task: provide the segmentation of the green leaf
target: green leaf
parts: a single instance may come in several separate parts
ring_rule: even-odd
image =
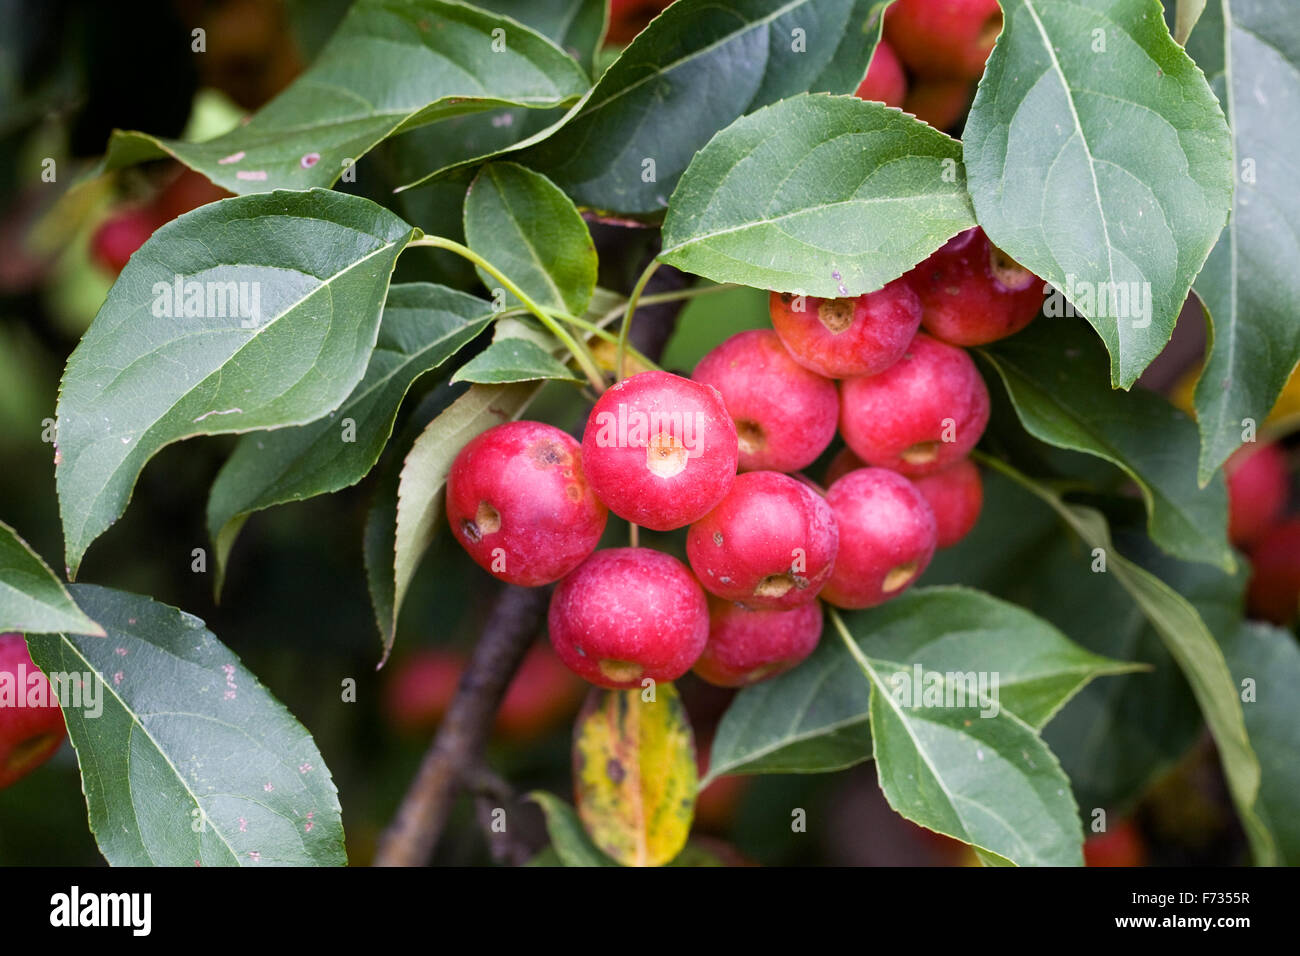
[[[1105,376],[1106,357],[1096,339],[1077,321],[1041,318],[1022,333],[982,350],[1001,376],[1021,422],[1034,437],[1058,447],[1090,454],[1116,464],[1136,482],[1146,504],[1152,540],[1172,554],[1188,560],[1210,562],[1231,573],[1236,563],[1226,537],[1227,517],[1226,493],[1222,479],[1200,489],[1189,463],[1194,459],[1198,442],[1195,425],[1164,398],[1141,388],[1126,393],[1108,388]]]
[[[0,521],[0,632],[16,632],[27,634],[67,632],[71,633],[104,636],[104,630],[77,607],[61,581],[53,573],[37,553],[6,523]]]
[[[1103,549],[1107,557],[1107,570],[1128,592],[1157,631],[1189,683],[1217,745],[1228,786],[1258,862],[1265,865],[1275,858],[1275,849],[1266,827],[1254,810],[1260,784],[1260,767],[1247,735],[1241,706],[1223,652],[1195,608],[1180,594],[1155,575],[1119,554],[1112,544],[1106,519],[1094,509],[1064,502],[1058,494],[1042,486],[999,461],[986,458],[987,462],[1018,482],[1057,511],[1076,534],[1090,547]]]
[[[201,144],[164,139],[139,132],[115,131],[104,163],[108,169],[170,155],[232,192],[245,193],[280,188],[329,187],[347,168],[386,137],[443,119],[503,106],[552,107],[574,103],[589,87],[583,69],[549,40],[516,21],[446,0],[358,0],[320,56],[304,74],[239,128]]]
[[[1300,194],[1296,189],[1295,157],[1300,150],[1300,133],[1293,122],[1278,121],[1300,111],[1300,30],[1294,5],[1286,0],[1211,0],[1190,39],[1188,50],[1207,74],[1231,125],[1235,191],[1230,218],[1193,287],[1209,313],[1213,333],[1207,364],[1198,382],[1194,400],[1201,433],[1200,479],[1203,483],[1242,442],[1243,419],[1263,422],[1300,359],[1300,322],[1296,322],[1296,302],[1300,300]]]
[[[140,596],[80,584],[72,589],[78,604],[105,626],[107,639],[52,634],[28,639],[34,660],[48,674],[83,675],[81,707],[64,702],[64,714],[81,769],[91,828],[108,863],[119,866],[342,865],[346,863],[337,790],[310,734],[196,617]]]
[[[577,316],[582,314],[592,297],[596,285],[597,259],[593,241],[583,220],[570,199],[543,175],[512,163],[495,163],[486,165],[470,185],[464,209],[464,228],[468,246],[502,272],[538,305]],[[498,281],[480,270],[480,278],[490,290]],[[510,306],[518,303],[513,296],[505,297]]]
[[[442,364],[485,328],[495,315],[489,302],[434,284],[414,283],[391,286],[383,312],[376,345],[362,380],[337,410],[307,425],[244,435],[214,481],[207,508],[208,531],[216,545],[216,594],[220,592],[230,550],[246,518],[254,511],[338,490],[360,481],[377,461],[391,433],[401,400],[417,378]]]
[[[874,755],[882,791],[890,805],[907,819],[976,847],[986,861],[1022,865],[1081,865],[1082,831],[1068,781],[1054,757],[1031,726],[1008,709],[990,707],[993,697],[981,692],[973,705],[968,696],[934,704],[899,691],[910,686],[911,675],[899,666],[868,657],[861,645],[874,639],[867,628],[870,616],[854,615],[860,637],[853,637],[836,612],[830,616],[843,643],[872,686],[870,713]],[[953,686],[945,677],[945,691]]]
[[[606,7],[604,0],[475,0],[474,6],[503,16],[510,17],[552,40],[579,63],[589,75],[593,72],[594,59],[605,29]]]
[[[1247,678],[1254,682],[1254,697],[1242,705],[1251,742],[1259,758],[1262,776],[1256,809],[1275,839],[1278,851],[1277,863],[1289,866],[1300,865],[1300,765],[1295,756],[1300,752],[1300,726],[1295,689],[1300,682],[1300,649],[1293,634],[1264,624],[1250,623],[1240,626],[1224,643],[1224,652],[1240,689]]]
[[[69,361],[62,380],[58,410],[58,465],[56,474],[69,576],[74,576],[88,545],[122,514],[144,463],[165,446],[188,437],[307,424],[339,406],[362,378],[374,344],[395,258],[415,233],[409,225],[368,200],[322,190],[239,197],[203,206],[160,228],[131,259]],[[172,300],[177,281],[186,289],[183,305],[196,307],[180,311]]]
[[[573,808],[557,797],[545,791],[534,791],[527,796],[541,807],[545,815],[547,830],[552,842],[551,848],[557,856],[561,865],[568,867],[617,867],[621,865],[609,857],[592,842]],[[539,861],[536,857],[529,865],[552,865],[550,860]]]
[[[1169,35],[1158,0],[1082,0],[1066,3],[1037,0],[1001,0],[1006,24],[987,65],[962,136],[968,180],[978,220],[994,243],[1007,254],[1057,288],[1091,322],[1108,346],[1112,383],[1127,389],[1166,344],[1190,287],[1223,226],[1231,198],[1230,144],[1225,120],[1202,74]]]
[[[566,365],[560,362],[547,350],[530,340],[519,338],[505,338],[492,344],[460,368],[451,379],[455,382],[463,381],[486,384],[496,384],[535,381],[543,379],[582,382]]]
[[[882,0],[788,0],[778,6],[764,0],[678,0],[657,17],[620,55],[577,106],[555,124],[516,144],[513,153],[519,161],[546,174],[581,206],[609,213],[651,219],[661,217],[678,178],[714,133],[742,115],[782,99],[810,91],[851,93],[862,79],[879,36]],[[446,170],[437,168],[417,184]]]
[[[997,675],[998,686],[991,689],[1000,707],[1039,730],[1061,706],[1094,677],[1125,672],[1141,667],[1100,657],[1075,645],[1056,629],[1023,609],[968,588],[944,587],[916,589],[881,607],[843,616],[861,649],[878,671],[918,676],[922,682],[941,678],[955,693],[965,675]],[[822,772],[840,769],[869,758],[869,694],[842,642],[824,639],[815,654],[793,671],[739,692],[720,723],[714,740],[709,771],[701,787],[728,773]]]
[[[662,261],[713,280],[822,297],[854,296],[876,289],[907,271],[958,232],[975,224],[960,162],[960,144],[905,113],[851,96],[808,95],[790,98],[742,118],[718,134],[695,156],[673,195],[663,230]]]

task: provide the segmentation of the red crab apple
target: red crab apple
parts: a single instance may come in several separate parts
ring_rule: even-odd
[[[687,537],[687,556],[692,569],[705,590],[726,600],[743,602],[747,607],[786,609],[811,602],[830,575],[839,542],[833,511],[822,496],[803,482],[777,472],[761,471],[739,474],[730,492],[714,510],[690,526]]]
[[[672,0],[610,0],[609,25],[605,40],[606,44],[624,45],[631,42],[650,22],[655,17],[671,4]]]
[[[975,525],[982,509],[983,495],[981,475],[977,466],[969,459],[963,459],[938,472],[913,479],[914,484],[926,499],[935,515],[938,548],[947,548],[957,543],[969,533]]]
[[[993,245],[980,227],[974,227],[957,235],[907,274],[907,279],[920,298],[922,306],[922,325],[929,334],[952,345],[971,346],[989,343],[1011,335],[1026,327],[1039,313],[1042,305],[1044,283]]]
[[[1105,832],[1089,835],[1083,846],[1085,865],[1089,867],[1139,867],[1145,865],[1146,852],[1141,834],[1131,820],[1122,820]]]
[[[801,366],[792,358],[775,332],[768,330],[748,330],[732,336],[703,357],[694,370],[693,379],[717,388],[736,427],[739,444],[738,467],[743,471],[766,469],[783,472],[797,471],[812,463],[834,438],[839,412],[839,396],[834,382]]]
[[[384,700],[384,711],[390,723],[399,730],[407,732],[423,731],[434,727],[442,719],[454,696],[467,659],[462,652],[444,649],[425,649],[396,662],[385,689]]]
[[[865,77],[855,92],[856,97],[865,100],[882,102],[891,107],[901,107],[907,92],[907,80],[901,63],[890,45],[882,39],[876,47]]]
[[[997,0],[898,0],[885,11],[884,35],[903,62],[918,76],[976,79],[983,73],[985,62],[1002,27],[1002,12]]]
[[[548,644],[538,643],[529,649],[508,689],[496,716],[495,729],[503,737],[518,744],[530,742],[557,728],[576,712],[586,691],[585,685],[561,662]]]
[[[588,480],[598,497],[617,515],[654,531],[668,531],[687,525],[712,510],[732,487],[738,462],[737,430],[717,389],[666,372],[652,371],[631,376],[607,390],[597,401],[587,421],[582,444],[582,459]]]
[[[823,619],[821,605],[815,600],[789,610],[752,610],[733,602],[709,597],[710,627],[708,643],[693,668],[696,675],[715,686],[741,687],[778,675],[801,663],[816,647],[822,631]]]
[[[498,425],[472,439],[458,454],[449,472],[446,489],[446,514],[453,533],[475,562],[501,580],[524,586],[537,586],[558,580],[590,555],[598,543],[606,523],[607,509],[595,496],[584,473],[581,450],[574,439],[557,428],[540,422],[522,421]]]
[[[19,634],[0,634],[0,789],[9,786],[47,761],[59,747],[67,734],[61,709],[53,697],[48,680],[32,660],[24,637]]]
[[[827,497],[840,529],[840,544],[832,576],[820,593],[824,600],[838,607],[853,609],[875,606],[900,594],[917,579],[931,561],[936,545],[936,523],[932,509],[914,484],[896,472],[881,468],[865,468],[848,473],[828,489]]]
[[[772,292],[769,299],[769,311],[774,328],[791,355],[799,364],[825,377],[838,378],[878,374],[893,365],[905,351],[920,324],[920,300],[901,277],[874,292],[851,298],[820,298]]]
[[[1228,533],[1232,542],[1240,547],[1248,547],[1255,543],[1278,522],[1285,510],[1289,487],[1289,479],[1286,455],[1276,443],[1244,444],[1225,462],[1229,511]]]
[[[704,592],[685,566],[669,555],[645,547],[599,550],[556,586],[548,611],[548,630],[553,647],[563,663],[588,682],[611,689],[639,688],[642,680],[671,681],[685,674],[699,657],[709,636],[708,610]]]
[[[827,467],[824,477],[823,484],[828,488],[847,473],[868,466],[855,455],[850,448],[844,447],[833,456]]]
[[[234,195],[213,183],[207,177],[193,170],[185,169],[165,186],[153,200],[152,206],[161,222],[168,222],[189,211],[212,202]]]
[[[967,352],[921,333],[916,336],[901,359],[886,371],[870,377],[852,378],[842,383],[840,431],[849,447],[862,460],[872,466],[889,468],[910,476],[930,475],[965,457],[980,439],[990,415],[989,392]]]
[[[946,131],[954,128],[966,112],[972,97],[971,83],[967,80],[925,80],[911,84],[902,106],[903,111],[909,113],[938,130]]]
[[[123,270],[133,253],[138,250],[163,223],[152,209],[143,207],[131,207],[118,210],[102,222],[92,236],[90,242],[91,258],[115,277]]]
[[[1253,571],[1248,590],[1247,603],[1251,616],[1286,626],[1295,620],[1300,609],[1300,518],[1292,518],[1277,525],[1265,534],[1250,554]]]

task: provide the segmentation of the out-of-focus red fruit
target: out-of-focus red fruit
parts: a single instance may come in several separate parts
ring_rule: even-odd
[[[538,586],[558,580],[585,560],[597,546],[606,524],[607,508],[597,498],[584,472],[581,450],[573,438],[556,427],[536,421],[517,421],[495,426],[472,439],[458,454],[448,474],[445,505],[449,526],[464,549],[485,570],[501,580],[524,586]]]
[[[891,107],[902,107],[907,90],[907,80],[901,63],[890,45],[883,38],[876,47],[866,76],[855,92],[856,96],[864,100],[882,102]]]
[[[215,201],[233,196],[233,194],[212,183],[206,176],[189,169],[185,169],[162,189],[155,198],[152,205],[162,223],[168,222],[189,211]]]
[[[1247,604],[1250,616],[1287,626],[1295,620],[1300,609],[1300,518],[1291,518],[1275,526],[1263,536],[1250,554],[1253,571],[1247,594]]]
[[[884,34],[901,60],[918,76],[926,78],[947,78],[978,79],[983,72],[985,63],[1002,28],[1002,13],[998,0],[898,0],[885,11]]]
[[[1037,317],[1042,306],[1044,282],[993,246],[981,228],[975,227],[957,235],[905,276],[922,302],[922,325],[929,334],[948,344],[967,347],[985,344],[1007,337],[1021,330]]]
[[[543,643],[530,648],[507,691],[496,717],[495,729],[502,736],[518,743],[524,743],[537,739],[555,729],[576,712],[586,691],[586,685],[563,664],[548,645]]]
[[[793,359],[775,332],[771,330],[749,330],[734,335],[704,356],[694,370],[693,379],[717,388],[737,428],[739,447],[738,467],[743,471],[766,469],[783,472],[794,472],[812,463],[833,439],[838,421],[839,396],[834,382],[805,368]]]
[[[840,478],[852,471],[862,468],[867,467],[866,463],[856,456],[850,448],[846,447],[836,453],[828,465],[823,481],[824,486],[828,488]]]
[[[694,813],[694,824],[705,829],[722,830],[730,826],[741,798],[749,783],[750,778],[742,775],[729,775],[719,777],[698,793]],[[707,771],[712,744],[712,736],[702,739],[697,736],[696,747],[697,775],[701,780]]]
[[[978,467],[969,459],[964,459],[934,474],[912,480],[930,505],[935,515],[937,534],[937,547],[944,548],[954,545],[970,532],[978,520],[983,504],[982,481]]]
[[[772,292],[769,298],[769,311],[774,328],[795,361],[814,372],[828,378],[875,375],[891,367],[906,350],[920,324],[920,299],[901,277],[874,292],[855,297],[828,299]]]
[[[742,687],[773,677],[795,667],[811,654],[819,641],[823,626],[822,607],[815,601],[787,610],[751,610],[733,602],[710,597],[710,631],[708,643],[692,669],[702,679],[717,686]]]
[[[735,480],[739,449],[736,428],[719,392],[714,387],[660,371],[650,371],[629,377],[603,393],[588,418],[582,442],[583,467],[594,493],[616,514],[633,523],[657,531],[675,530],[704,516],[724,498]]]
[[[44,674],[32,660],[24,637],[18,633],[0,634],[0,788],[7,787],[30,773],[51,758],[67,735],[61,709]]]
[[[1086,867],[1138,867],[1146,865],[1146,853],[1144,841],[1141,834],[1133,823],[1126,819],[1118,822],[1106,832],[1090,835],[1084,842],[1083,851]]]
[[[820,594],[825,601],[841,608],[856,609],[874,606],[896,597],[912,585],[929,564],[936,546],[936,527],[933,512],[920,491],[901,474],[882,468],[863,468],[843,476],[827,491],[827,500],[835,514],[840,533],[839,549],[831,578]]]
[[[972,86],[968,80],[925,80],[911,84],[901,109],[938,130],[945,131],[953,129],[966,112],[972,100]]]
[[[395,664],[384,695],[384,709],[391,725],[402,732],[414,732],[430,730],[440,722],[455,695],[459,680],[467,662],[467,656],[459,652],[443,649],[426,649],[413,654]]]
[[[1252,546],[1279,521],[1285,511],[1289,489],[1289,477],[1285,452],[1275,442],[1245,444],[1230,456],[1224,466],[1227,485],[1229,512],[1228,534],[1233,544],[1243,548]]]
[[[550,640],[561,661],[575,673],[594,684],[613,690],[640,687],[646,677],[658,682],[676,680],[692,667],[704,648],[709,630],[708,610],[704,592],[689,571],[672,556],[646,548],[623,548],[598,551],[557,585],[547,614]]]
[[[626,45],[647,26],[650,21],[671,4],[672,0],[610,0],[610,19],[605,41],[607,45]]]
[[[134,252],[140,248],[163,223],[150,208],[132,207],[118,210],[100,224],[90,239],[91,258],[114,276],[119,275]]]

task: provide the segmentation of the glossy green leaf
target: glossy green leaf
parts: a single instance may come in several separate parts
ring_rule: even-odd
[[[558,858],[559,864],[568,867],[616,867],[620,865],[597,847],[588,835],[575,810],[561,799],[545,791],[534,791],[528,796],[542,808],[552,849]],[[550,860],[539,861],[535,858],[529,865],[554,865]]]
[[[580,64],[588,74],[592,73],[595,56],[604,33],[607,7],[605,0],[475,0],[474,6],[518,21],[553,41]]]
[[[543,380],[583,381],[544,348],[529,340],[517,338],[507,338],[495,342],[464,365],[453,375],[453,380],[484,384],[497,384]]]
[[[777,5],[763,0],[679,0],[663,12],[621,54],[577,107],[555,124],[518,143],[513,154],[523,163],[544,172],[581,206],[612,214],[654,219],[662,215],[679,177],[714,133],[742,115],[769,104],[808,91],[851,93],[862,78],[879,35],[881,0],[791,0]]]
[[[588,228],[570,199],[543,175],[513,163],[494,163],[486,165],[470,185],[464,208],[464,229],[468,246],[503,273],[538,305],[580,316],[592,298],[597,278],[597,256]],[[489,290],[499,285],[494,278],[481,271],[479,275]],[[518,300],[503,291],[505,303],[517,306]]]
[[[389,136],[443,119],[504,106],[555,107],[575,102],[589,87],[583,69],[554,43],[516,21],[448,0],[358,0],[312,67],[246,123],[217,138],[200,143],[164,139],[139,132],[115,131],[105,160],[108,169],[170,155],[232,192],[245,193],[281,188],[329,187],[367,151]]]
[[[74,585],[73,596],[108,631],[108,638],[49,635],[28,638],[34,660],[48,674],[83,675],[82,696],[62,703],[69,735],[77,752],[91,828],[108,863],[127,866],[340,865],[346,864],[338,792],[310,734],[196,617],[143,597],[94,586]]]
[[[68,363],[59,392],[57,482],[69,575],[74,575],[89,544],[122,514],[144,463],[167,444],[193,436],[300,425],[316,420],[339,406],[362,378],[375,342],[394,261],[413,235],[412,227],[368,200],[322,190],[238,197],[201,207],[160,228],[131,259]]]
[[[207,508],[208,531],[216,545],[216,591],[219,595],[230,550],[246,518],[254,511],[338,490],[361,481],[378,459],[390,435],[402,399],[417,378],[442,364],[485,328],[495,317],[490,302],[433,284],[413,283],[391,286],[384,308],[376,345],[362,380],[338,409],[308,425],[244,435],[214,481]]]
[[[1263,422],[1300,359],[1300,324],[1295,313],[1300,292],[1300,192],[1295,189],[1300,139],[1295,123],[1279,119],[1300,114],[1300,19],[1290,0],[1211,0],[1187,43],[1188,51],[1205,71],[1230,123],[1236,183],[1231,216],[1193,287],[1211,317],[1212,340],[1207,363],[1196,388],[1195,405],[1202,438],[1199,478],[1204,482],[1242,442],[1245,421]]]
[[[997,247],[1057,288],[1092,323],[1108,347],[1112,383],[1127,389],[1165,345],[1191,285],[1224,225],[1232,192],[1230,143],[1224,117],[1203,75],[1170,36],[1158,0],[1003,0],[1005,27],[990,58],[963,133],[964,153],[970,190],[978,220]]]
[[[785,100],[738,120],[713,138],[695,157],[675,190],[663,230],[662,261],[713,280],[823,297],[851,296],[874,290],[907,271],[974,220],[960,161],[960,144],[905,113],[850,96],[807,95]]]
[[[0,522],[0,632],[15,632],[32,634],[64,632],[103,636],[103,629],[78,608],[65,587],[35,551],[7,524]]]
[[[1022,424],[1035,437],[1054,446],[1095,455],[1123,469],[1136,482],[1146,504],[1151,538],[1173,555],[1189,560],[1211,562],[1230,572],[1236,563],[1227,540],[1227,496],[1221,479],[1201,489],[1191,468],[1198,442],[1195,425],[1164,398],[1141,388],[1126,392],[1109,389],[1105,375],[1106,359],[1101,347],[1080,321],[1042,318],[1020,334],[982,350],[1001,376]]]

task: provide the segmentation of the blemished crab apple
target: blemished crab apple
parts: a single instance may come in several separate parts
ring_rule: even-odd
[[[472,439],[458,454],[450,470],[446,486],[446,514],[453,534],[477,564],[499,579],[517,585],[536,586],[554,582],[572,570],[595,550],[605,526],[608,511],[592,490],[584,473],[581,449],[572,437],[547,423],[520,421],[495,426]]]
[[[565,665],[589,682],[612,690],[640,687],[643,680],[672,681],[686,673],[700,656],[708,637],[708,610],[704,592],[683,563],[665,553],[647,548],[600,549],[557,585],[548,610],[548,633],[556,653]]]
[[[909,476],[932,474],[965,457],[978,442],[988,422],[990,410],[989,391],[970,357],[964,350],[942,343],[923,333],[918,333],[899,362],[878,375],[848,379],[841,384],[841,434],[852,451],[868,465],[892,469]]]
[[[687,537],[687,555],[691,568],[705,590],[723,599],[740,602],[751,608],[787,609],[811,602],[831,574],[839,542],[834,514],[825,499],[806,483],[771,470],[739,474],[728,496],[712,511],[690,526]]]
[[[741,687],[770,678],[791,669],[808,657],[817,646],[823,627],[823,612],[820,604],[814,601],[786,610],[752,609],[714,597],[709,597],[710,627],[708,642],[693,669],[696,675],[715,686]]]
[[[25,638],[20,633],[0,634],[0,788],[5,788],[26,776],[51,758],[66,736],[66,727],[61,709],[54,697],[48,679],[31,658]]]
[[[694,380],[717,388],[737,429],[739,448],[738,467],[743,471],[766,469],[783,472],[795,472],[811,464],[833,440],[839,416],[839,394],[834,382],[796,363],[773,330],[748,330],[732,336],[701,358],[692,375]]]
[[[717,389],[667,372],[649,371],[626,378],[603,393],[588,417],[582,443],[582,461],[588,481],[598,497],[618,516],[651,530],[666,531],[682,527],[705,515],[726,495],[735,479],[738,460],[738,432]]]

